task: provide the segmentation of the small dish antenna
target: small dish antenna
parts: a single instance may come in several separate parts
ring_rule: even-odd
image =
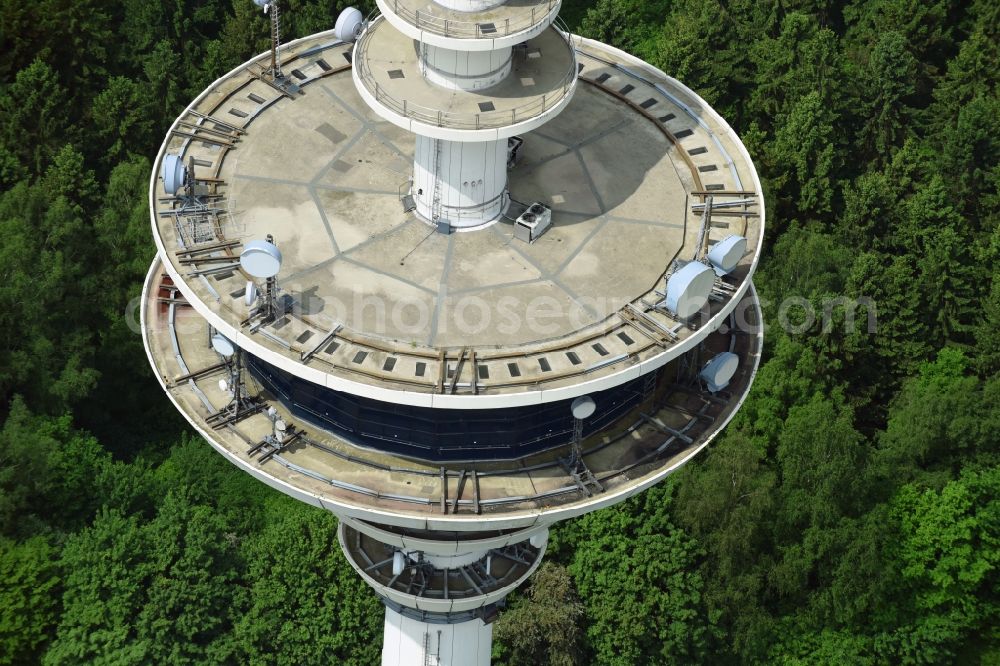
[[[224,379],[220,379],[218,383],[219,390],[227,394],[229,390],[229,383]]]
[[[578,420],[582,420],[590,417],[596,410],[596,402],[589,396],[580,396],[571,403],[571,410],[574,418]]]
[[[705,382],[709,391],[715,393],[726,388],[735,374],[739,366],[739,356],[731,352],[722,352],[711,359],[703,368],[699,375]]]
[[[275,420],[274,425],[275,436],[282,440],[287,430],[287,424],[284,420],[279,418]]]
[[[394,576],[399,576],[403,571],[405,567],[405,557],[401,550],[394,551],[393,557],[392,572]]]
[[[717,276],[726,275],[735,269],[746,252],[747,246],[747,239],[738,235],[730,235],[715,244],[709,252],[707,256]]]
[[[528,539],[531,546],[539,550],[545,546],[548,540],[549,535],[549,531],[547,528],[541,532],[535,534]]]
[[[171,195],[175,195],[187,184],[188,176],[187,169],[184,164],[182,158],[178,155],[168,153],[163,158],[161,170],[161,175],[164,185],[164,190]]]
[[[282,254],[272,242],[264,240],[254,240],[246,243],[240,257],[241,267],[251,276],[264,279],[276,277],[281,267]]]
[[[253,278],[265,279],[264,293],[260,303],[250,314],[250,319],[260,316],[261,321],[250,330],[254,331],[259,327],[272,322],[277,315],[277,285],[276,276],[281,269],[282,255],[274,243],[273,235],[268,234],[265,240],[254,240],[246,243],[240,255],[240,264],[242,269]],[[257,296],[256,286],[252,288],[248,283],[246,295],[248,305],[254,302],[252,296]]]
[[[704,264],[697,261],[692,261],[673,273],[667,281],[664,306],[682,320],[689,320],[703,308],[707,302],[715,282],[715,276],[713,270]]]
[[[351,7],[347,7],[341,12],[336,21],[334,31],[338,40],[345,42],[354,42],[359,38],[364,26],[364,19],[363,15],[357,8]]]
[[[246,286],[245,293],[245,303],[248,307],[254,305],[252,304],[256,301],[258,294],[257,284],[252,281],[248,281]]]
[[[215,351],[227,359],[231,357],[235,354],[235,345],[226,337],[219,333],[212,336],[211,343],[212,346]]]

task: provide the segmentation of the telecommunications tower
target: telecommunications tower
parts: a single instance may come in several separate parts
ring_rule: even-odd
[[[346,9],[332,30],[281,44],[276,2],[256,0],[272,17],[272,49],[213,82],[174,122],[160,150],[150,187],[151,222],[158,253],[146,279],[142,312],[145,349],[168,397],[210,444],[237,466],[283,493],[337,514],[343,554],[385,604],[384,666],[476,666],[489,664],[493,624],[507,596],[540,566],[552,524],[622,501],[661,480],[708,445],[738,410],[754,378],[762,342],[759,305],[751,280],[760,252],[765,220],[760,181],[740,138],[704,100],[669,75],[611,46],[572,35],[558,23],[559,0],[379,0],[376,16]]]

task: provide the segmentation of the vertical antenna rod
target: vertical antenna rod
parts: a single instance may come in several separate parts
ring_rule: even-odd
[[[283,78],[280,66],[280,16],[278,0],[253,0],[254,4],[262,8],[265,14],[270,14],[271,24],[271,61],[270,66],[265,73],[269,75],[275,80]]]

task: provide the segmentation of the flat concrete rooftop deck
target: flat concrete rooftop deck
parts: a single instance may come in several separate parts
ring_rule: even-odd
[[[445,392],[504,394],[571,386],[658,358],[704,332],[653,307],[673,261],[694,258],[702,214],[692,207],[712,193],[730,203],[707,226],[708,245],[734,232],[748,237],[750,252],[710,304],[706,319],[735,304],[727,294],[745,289],[762,228],[753,167],[743,157],[738,139],[683,88],[597,44],[580,43],[581,80],[573,101],[555,120],[524,136],[520,162],[509,175],[511,196],[527,205],[536,200],[553,207],[553,229],[531,246],[513,238],[509,221],[479,231],[443,236],[402,208],[400,201],[412,169],[413,136],[374,115],[361,100],[351,79],[345,48],[325,33],[292,44],[284,56],[287,70],[302,92],[287,95],[241,69],[216,83],[173,127],[164,149],[194,159],[207,212],[184,212],[158,181],[152,194],[156,236],[169,271],[188,298],[215,325],[238,329],[249,312],[242,298],[247,279],[235,263],[242,243],[272,233],[285,258],[278,285],[294,302],[290,314],[246,338],[268,354],[302,368],[301,373],[320,384],[339,377],[374,386],[433,394]],[[636,325],[622,313],[630,305],[638,307],[659,329]]]

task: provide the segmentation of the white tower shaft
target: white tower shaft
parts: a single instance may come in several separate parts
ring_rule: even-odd
[[[489,666],[491,658],[492,626],[478,619],[458,623],[446,624],[430,623],[407,617],[387,607],[385,613],[384,638],[381,666]]]
[[[485,89],[500,83],[511,73],[513,50],[509,47],[486,51],[460,51],[431,45],[424,43],[421,47],[421,56],[420,60],[421,72],[427,80],[446,89],[455,90],[473,91]]]
[[[504,211],[507,201],[506,192],[507,180],[507,140],[483,142],[463,142],[435,139],[417,135],[414,162],[414,175],[413,192],[418,214],[433,222],[445,222],[456,228],[475,226],[496,218]]]

